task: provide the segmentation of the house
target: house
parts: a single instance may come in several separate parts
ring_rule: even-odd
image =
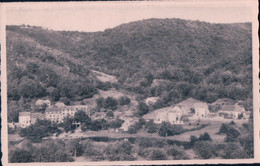
[[[172,124],[182,124],[183,122],[181,118],[183,116],[183,112],[182,111],[181,106],[174,106],[173,109],[166,114],[166,115],[168,119],[166,120]]]
[[[171,107],[167,107],[156,110],[143,116],[143,117],[146,121],[153,120],[155,124],[159,124],[163,122],[168,122],[172,124],[182,124],[183,122],[181,118],[183,114],[181,107],[182,106],[176,105],[178,106]]]
[[[80,110],[85,111],[90,117],[90,110],[88,106],[84,105],[76,105],[74,106],[56,107],[50,107],[46,108],[45,114],[39,113],[23,112],[19,112],[19,123],[18,123],[20,127],[24,128],[36,123],[37,119],[43,120],[44,119],[50,120],[53,123],[61,123],[63,122],[65,117],[69,116],[70,117],[74,117],[75,113]],[[10,123],[9,125],[10,127],[14,127],[15,124]],[[72,122],[78,126],[79,124],[79,122]]]
[[[17,127],[19,127],[19,123],[11,122],[9,124],[8,122],[8,127],[13,129]]]
[[[207,108],[208,110],[207,105],[206,103],[192,98],[189,98],[177,104],[178,105],[180,106],[183,112],[183,113],[188,114],[194,114],[195,108],[197,108],[197,112],[203,112],[204,106],[206,110]],[[202,107],[200,110],[199,107]]]
[[[191,98],[189,98],[185,100],[175,105],[176,106],[162,108],[154,111],[143,116],[144,119],[148,121],[150,120],[154,120],[154,123],[159,124],[163,122],[164,121],[169,122],[172,124],[180,124],[184,123],[182,116],[190,117],[193,116],[193,118],[207,117],[209,113],[208,107],[207,103]]]
[[[74,117],[74,114],[78,111],[82,110],[82,111],[86,112],[87,115],[90,116],[90,110],[88,106],[84,105],[77,105],[73,106],[57,107],[55,107],[47,108],[45,112],[45,117],[48,121],[49,120],[54,123],[61,123],[63,122],[65,117],[69,116],[70,117]]]
[[[46,119],[51,121],[53,123],[62,123],[64,118],[65,118],[66,115],[67,117],[67,113],[65,116],[65,112],[61,112],[64,110],[63,109],[62,107],[53,107],[51,108],[47,108],[45,112],[45,117]]]
[[[31,125],[31,113],[29,112],[19,112],[19,125],[23,128],[25,128]]]
[[[37,119],[42,119],[40,120],[44,119],[44,115],[42,113],[38,113],[24,112],[19,112],[19,126],[23,128],[25,128],[31,125],[31,124],[35,124],[35,123]]]
[[[209,113],[208,106],[206,103],[197,103],[194,105],[195,109],[195,114],[193,114],[197,117],[207,117]]]
[[[218,111],[219,116],[224,116],[225,118],[240,119],[248,119],[249,117],[249,113],[246,111],[245,110],[243,106],[238,104],[238,103],[233,104],[235,105],[223,105],[220,111]]]

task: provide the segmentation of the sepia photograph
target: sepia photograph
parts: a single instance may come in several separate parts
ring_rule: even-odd
[[[9,4],[5,6],[6,68],[7,89],[6,100],[6,117],[7,163],[58,163],[62,162],[77,163],[109,163],[126,161],[132,164],[139,162],[167,161],[179,163],[183,161],[215,161],[242,159],[248,160],[255,159],[254,129],[254,98],[253,81],[258,74],[253,72],[254,67],[253,42],[253,23],[254,19],[252,1],[237,3],[218,1],[211,3],[188,1],[184,3],[173,1],[153,2],[116,2],[40,3]]]

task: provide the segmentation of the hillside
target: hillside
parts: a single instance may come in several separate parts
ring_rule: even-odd
[[[52,100],[67,102],[80,100],[91,97],[98,92],[99,80],[93,70],[105,73],[114,76],[118,81],[114,86],[139,94],[139,101],[149,97],[160,97],[153,108],[158,108],[176,103],[190,97],[208,102],[213,102],[220,98],[229,98],[235,100],[242,100],[246,103],[250,103],[252,96],[252,68],[251,23],[227,24],[212,24],[204,22],[175,19],[149,19],[121,25],[112,29],[108,29],[103,32],[87,33],[81,32],[53,31],[38,27],[22,26],[7,26],[8,89],[8,96],[10,100],[18,101],[22,99],[42,98],[46,97]],[[163,80],[157,86],[152,86],[154,80]]]
[[[144,98],[158,96],[162,98],[162,104],[170,104],[175,103],[191,96],[204,101],[212,102],[219,98],[230,98],[236,100],[245,100],[252,97],[252,78],[251,23],[231,24],[213,24],[196,21],[189,21],[178,19],[150,19],[121,25],[112,29],[109,29],[99,33],[93,34],[93,38],[88,35],[80,42],[74,50],[70,53],[79,58],[94,69],[116,76],[123,87],[139,94]],[[154,79],[160,79],[167,81],[159,86],[154,87],[150,85]]]

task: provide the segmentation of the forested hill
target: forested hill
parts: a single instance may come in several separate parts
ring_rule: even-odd
[[[251,23],[223,24],[212,24],[204,22],[183,20],[179,19],[150,19],[121,25],[112,29],[108,29],[102,32],[89,33],[77,32],[58,32],[35,27],[7,26],[7,50],[9,66],[8,65],[9,96],[13,98],[20,96],[19,92],[24,80],[29,80],[34,81],[39,79],[42,74],[43,78],[37,82],[47,91],[44,95],[48,95],[53,92],[58,93],[59,97],[65,96],[61,92],[63,83],[59,82],[71,80],[69,82],[83,79],[90,89],[95,89],[94,78],[90,77],[89,69],[94,69],[108,74],[115,75],[119,80],[119,86],[130,91],[140,94],[140,99],[153,96],[158,96],[162,99],[157,103],[158,107],[175,103],[189,97],[193,97],[208,102],[212,102],[219,98],[230,98],[236,100],[249,100],[252,96],[252,66],[251,27]],[[49,83],[43,82],[51,78],[50,73],[55,74],[54,78],[64,78],[62,79],[51,79],[54,83]],[[82,85],[73,85],[74,89]],[[66,73],[64,69],[69,67],[69,69]],[[44,78],[47,74],[48,79]]]

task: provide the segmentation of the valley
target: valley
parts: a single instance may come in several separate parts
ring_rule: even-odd
[[[27,154],[29,162],[90,161],[120,161],[153,160],[216,159],[253,158],[253,139],[252,68],[251,23],[214,24],[205,22],[176,19],[146,19],[125,24],[100,32],[81,32],[55,31],[33,26],[7,26],[8,120],[10,162],[20,161],[20,154]],[[234,151],[230,152],[231,147]]]

